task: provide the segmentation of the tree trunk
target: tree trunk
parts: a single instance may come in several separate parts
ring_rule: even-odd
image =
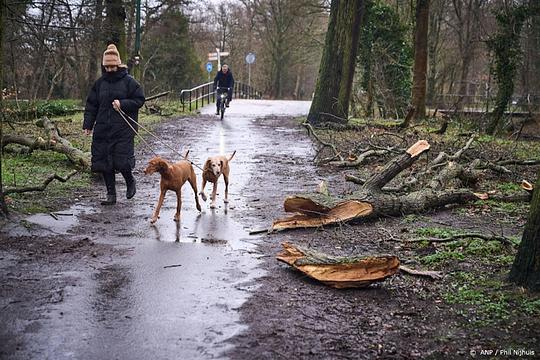
[[[530,7],[525,5],[507,7],[496,14],[498,29],[498,33],[492,37],[487,42],[488,48],[493,52],[495,65],[493,71],[498,87],[495,103],[495,107],[491,116],[491,120],[487,128],[487,134],[493,134],[501,127],[504,114],[514,92],[514,80],[520,60],[521,50],[520,39],[521,33],[524,23],[528,17],[538,13],[540,8]]]
[[[532,291],[540,291],[540,172],[534,188],[532,201],[528,220],[523,235],[521,243],[510,273],[510,280],[515,283],[526,287]]]
[[[462,55],[463,57],[460,78],[460,86],[458,92],[458,100],[456,104],[456,110],[462,110],[466,101],[467,103],[468,97],[467,88],[468,80],[468,76],[471,60],[472,53],[466,53]]]
[[[314,125],[324,122],[339,122],[336,120],[342,118],[345,123],[348,116],[349,103],[355,69],[360,27],[364,6],[364,0],[332,0],[328,27],[315,93],[308,117],[309,122]],[[320,113],[328,113],[335,116],[324,116]]]
[[[108,34],[105,39],[107,44],[105,46],[112,43],[116,45],[123,63],[127,63],[126,31],[126,14],[122,0],[106,0],[106,28],[105,34]]]
[[[437,93],[438,89],[438,82],[445,83],[440,79],[439,70],[439,59],[441,55],[440,49],[441,29],[443,22],[444,3],[440,1],[434,2],[435,10],[432,6],[432,15],[429,20],[428,45],[428,60],[429,62],[427,80],[427,90],[426,99],[429,104],[434,104],[436,100],[436,96],[443,93],[441,92]]]
[[[429,21],[429,10],[430,0],[417,0],[415,20],[416,19],[414,50],[414,67],[413,74],[412,97],[412,106],[415,108],[414,119],[419,120],[425,118],[426,107],[425,103],[426,97],[426,84],[427,62],[428,29]]]
[[[0,119],[0,214],[5,216],[9,213],[5,202],[5,198],[3,190],[2,165],[2,156],[3,152],[2,150],[3,146],[2,142],[3,132],[3,118]],[[0,89],[3,89],[3,46],[4,24],[4,16],[6,4],[6,0],[0,0]],[[0,110],[3,110],[3,90],[0,94]]]
[[[101,56],[102,50],[100,44],[101,44],[102,24],[103,0],[95,0],[95,12],[93,22],[93,29],[91,39],[91,45],[89,49],[89,55],[90,55],[87,78],[87,85],[82,97],[83,100],[86,100],[87,95],[88,91],[97,77],[101,62]]]

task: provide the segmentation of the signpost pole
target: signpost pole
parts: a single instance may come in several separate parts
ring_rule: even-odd
[[[250,52],[246,55],[245,60],[248,65],[248,85],[250,88],[251,84],[251,64],[253,64],[254,63],[256,58],[255,54]]]

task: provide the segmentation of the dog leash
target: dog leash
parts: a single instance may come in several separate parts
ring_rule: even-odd
[[[119,113],[124,120],[128,125],[134,132],[136,136],[138,136],[140,140],[144,143],[147,148],[148,149],[157,157],[159,156],[153,149],[150,145],[137,131],[131,124],[124,116],[120,111]]]
[[[181,157],[186,157],[172,147],[166,143],[159,137],[151,131],[125,113],[122,109],[118,109],[117,111],[135,133],[141,139],[148,145],[148,144],[142,137],[133,127],[128,120],[128,119],[136,124],[150,135],[159,141],[160,143],[168,148]],[[186,159],[188,161],[194,166],[203,171],[205,170],[190,160]],[[151,151],[157,156],[158,156],[152,149]]]

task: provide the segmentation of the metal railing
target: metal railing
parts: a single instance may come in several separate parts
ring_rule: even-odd
[[[216,101],[216,94],[213,86],[213,82],[209,82],[197,86],[191,89],[182,89],[179,95],[182,106],[182,110],[185,111],[186,107],[191,111],[200,107],[202,107],[206,104],[212,103]],[[250,86],[241,82],[235,82],[233,89],[233,98],[250,99],[262,99],[262,93]]]

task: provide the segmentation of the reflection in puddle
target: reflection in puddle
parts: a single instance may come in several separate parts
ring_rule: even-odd
[[[249,236],[242,226],[227,215],[227,205],[220,209],[204,210],[200,213],[193,211],[182,211],[182,216],[179,222],[171,221],[174,214],[174,209],[162,211],[161,217],[155,224],[149,225],[156,241],[165,242],[200,243],[210,245],[228,245],[234,249],[242,249],[251,248],[252,245],[240,240]]]

